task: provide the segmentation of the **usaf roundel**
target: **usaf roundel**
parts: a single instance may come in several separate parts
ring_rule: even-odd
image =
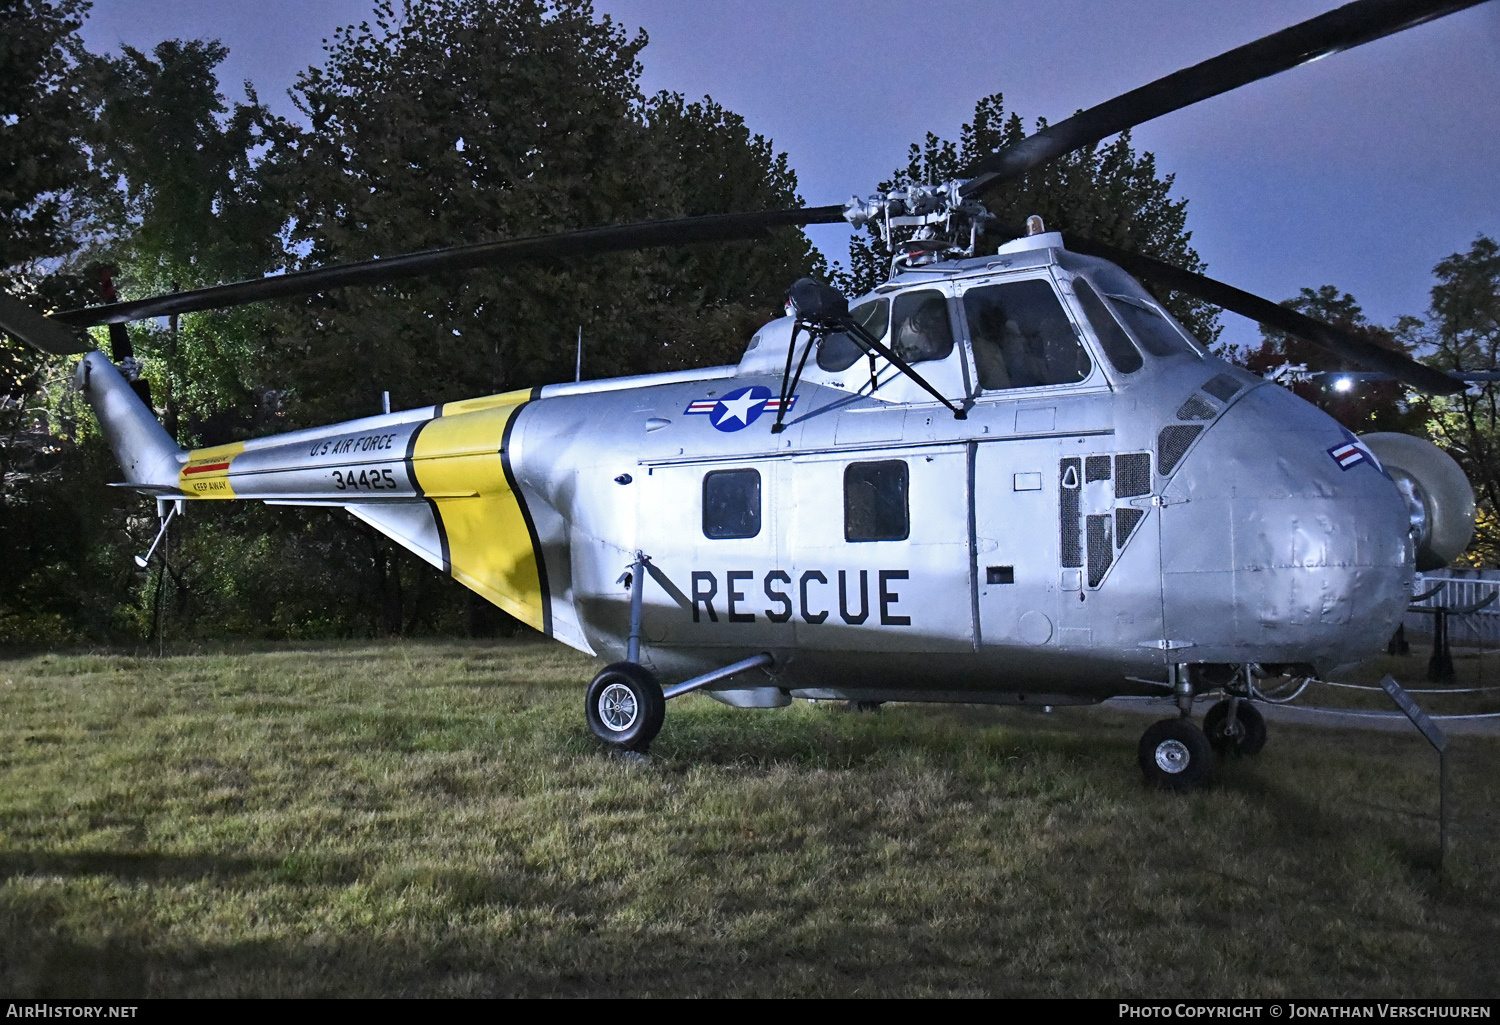
[[[717,400],[711,398],[691,402],[685,410],[685,414],[707,415],[712,426],[720,431],[729,432],[739,431],[751,425],[764,413],[777,413],[781,402],[766,386],[750,386],[730,391]],[[788,411],[795,404],[794,397],[788,401]]]

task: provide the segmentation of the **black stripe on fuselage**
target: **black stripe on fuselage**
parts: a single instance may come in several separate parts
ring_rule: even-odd
[[[543,613],[543,633],[549,637],[553,635],[553,618],[549,585],[545,560],[534,520],[522,490],[515,476],[510,457],[510,440],[513,431],[527,405],[540,397],[541,387],[532,388],[530,398],[511,414],[502,437],[502,444],[499,452],[506,481],[516,500],[523,517],[528,533],[538,574],[539,587]]]
[[[440,551],[443,573],[452,576],[451,555],[449,541],[436,501],[426,497],[414,468],[414,454],[418,438],[423,429],[434,420],[442,416],[442,405],[437,405],[433,418],[418,425],[410,435],[405,456],[405,468],[417,496],[424,498],[429,507],[440,542]]]

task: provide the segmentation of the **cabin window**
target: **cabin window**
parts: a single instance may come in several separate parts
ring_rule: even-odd
[[[816,360],[819,367],[826,371],[842,371],[853,365],[866,351],[861,344],[844,332],[836,332],[825,337],[819,344]],[[850,312],[853,319],[871,335],[878,340],[883,340],[889,325],[889,301],[883,298],[856,306]]]
[[[703,534],[712,539],[752,538],[759,534],[761,527],[761,480],[759,472],[754,469],[712,471],[703,478]]]
[[[954,342],[947,300],[943,292],[936,290],[914,290],[895,297],[892,315],[892,333],[889,345],[897,355],[910,364],[946,358],[952,351]]]
[[[906,462],[901,460],[850,463],[845,469],[844,490],[845,539],[852,542],[904,540],[909,536],[909,470]]]
[[[1075,383],[1086,379],[1093,365],[1049,280],[1034,279],[972,288],[964,294],[963,301],[981,389],[996,390]]]
[[[1141,356],[1120,324],[1088,282],[1081,278],[1074,278],[1073,287],[1085,314],[1101,344],[1110,363],[1121,373],[1128,374],[1140,369],[1143,364]]]

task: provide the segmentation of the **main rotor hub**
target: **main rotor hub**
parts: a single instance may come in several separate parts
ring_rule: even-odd
[[[967,181],[956,179],[934,185],[913,182],[897,189],[873,194],[862,200],[856,196],[845,204],[843,216],[856,229],[875,223],[886,246],[899,250],[892,260],[892,273],[901,265],[915,265],[945,258],[974,256],[979,231],[995,216],[976,200],[964,198],[961,190]],[[893,243],[892,233],[895,228],[916,228],[915,236],[904,245]],[[966,245],[960,240],[966,229],[968,237]]]

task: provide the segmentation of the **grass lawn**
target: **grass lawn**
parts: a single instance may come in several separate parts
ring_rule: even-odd
[[[580,700],[592,663],[545,641],[230,647],[155,660],[110,654],[51,655],[0,662],[0,994],[15,996],[656,994],[1334,996],[1500,996],[1500,815],[1500,739],[1464,736],[1452,756],[1459,831],[1446,874],[1436,872],[1436,758],[1417,735],[1278,727],[1259,759],[1224,764],[1210,790],[1184,798],[1146,790],[1133,760],[1145,717],[1102,709],[1035,710],[898,706],[860,715],[826,703],[765,711],[731,710],[699,695],[672,703],[650,761],[637,765],[603,755],[585,726]]]

